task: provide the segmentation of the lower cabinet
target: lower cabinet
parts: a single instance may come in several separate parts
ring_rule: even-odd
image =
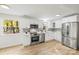
[[[45,41],[53,40],[54,38],[54,33],[50,31],[47,31],[45,34]]]
[[[30,35],[23,35],[22,40],[21,38],[23,46],[31,45],[30,44],[31,42]]]

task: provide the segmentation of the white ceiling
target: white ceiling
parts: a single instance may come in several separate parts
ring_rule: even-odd
[[[40,19],[44,18],[48,18],[51,19],[56,18],[56,15],[60,14],[59,15],[61,16],[74,13],[78,13],[79,11],[79,5],[78,4],[74,4],[68,5],[69,4],[65,5],[61,4],[62,5],[58,4],[11,4],[7,5],[10,6],[10,7],[9,11],[8,9],[4,9],[0,7],[0,13],[3,13],[15,15],[23,15],[21,16],[25,15],[30,17],[34,17]]]

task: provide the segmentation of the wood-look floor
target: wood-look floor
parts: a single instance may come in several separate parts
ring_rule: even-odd
[[[62,45],[62,44],[54,40],[55,41],[46,42],[48,43],[43,43],[39,44],[26,47],[20,46],[13,47],[11,48],[1,49],[0,51],[0,55],[79,55],[79,51],[72,49]]]

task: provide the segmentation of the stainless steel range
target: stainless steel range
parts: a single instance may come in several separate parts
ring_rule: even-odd
[[[38,28],[38,25],[36,24],[32,24],[31,23],[30,28],[23,28],[23,30],[27,35],[29,33],[31,41],[30,39],[30,45],[37,44],[37,43],[41,43],[45,42],[45,31],[44,33],[43,28]]]
[[[35,44],[39,43],[39,35],[35,34],[31,34],[31,44]]]

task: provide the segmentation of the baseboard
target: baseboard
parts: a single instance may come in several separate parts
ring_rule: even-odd
[[[0,50],[11,48],[19,46],[22,46],[22,44],[17,44],[19,45],[15,45],[7,47],[0,48]]]
[[[21,45],[24,47],[29,47],[31,45],[25,45],[27,46]]]
[[[52,41],[56,39],[52,39],[52,40],[45,41],[45,43],[51,42]]]
[[[55,39],[50,39],[52,40],[44,41],[47,43],[52,41],[56,41],[61,43],[61,42]]]

